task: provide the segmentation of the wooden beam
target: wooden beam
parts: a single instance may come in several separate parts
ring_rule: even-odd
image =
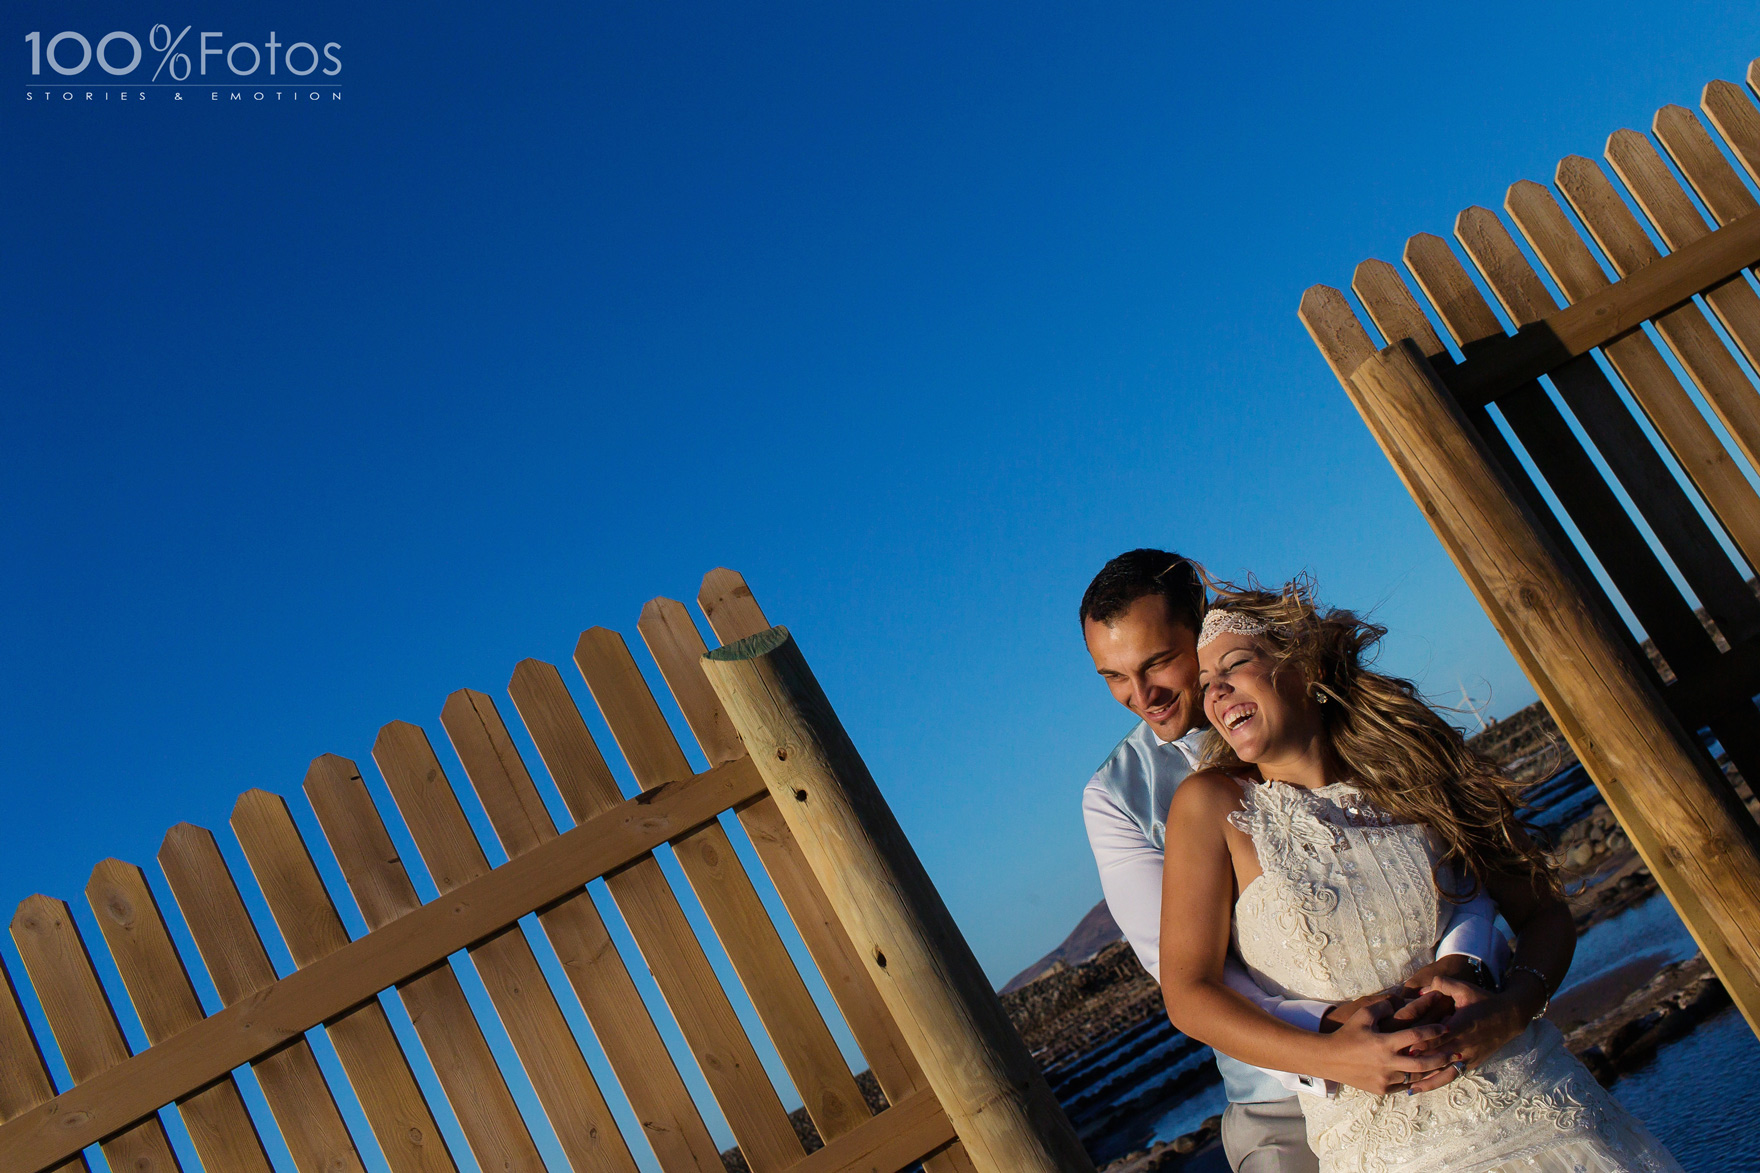
[[[1473,433],[1453,398],[1419,351],[1408,343],[1381,351],[1364,361],[1348,383],[1415,500],[1713,967],[1752,1028],[1760,1029],[1760,839],[1754,824],[1650,684],[1641,668],[1586,601],[1586,585],[1574,580]]]
[[[680,781],[663,784],[582,822],[577,827],[367,935],[345,945],[139,1054],[114,1064],[52,1100],[0,1125],[0,1173],[41,1173],[107,1137],[319,1025],[612,870],[764,793],[764,784],[748,757]]]
[[[791,1166],[787,1173],[897,1173],[956,1141],[954,1128],[932,1093],[926,1089],[913,1093]]]
[[[1636,328],[1749,267],[1760,264],[1760,212],[1752,212],[1630,273],[1625,279],[1519,330],[1504,341],[1488,342],[1483,349],[1449,373],[1447,384],[1464,405],[1485,404],[1509,386],[1525,383]]]
[[[785,629],[773,628],[705,655],[705,671],[870,973],[979,1173],[1091,1173],[1093,1165],[807,665]]]

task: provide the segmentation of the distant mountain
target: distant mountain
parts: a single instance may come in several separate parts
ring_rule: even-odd
[[[999,992],[1005,994],[1012,992],[1047,974],[1078,965],[1092,958],[1106,946],[1124,938],[1103,900],[1086,914],[1071,933],[1059,946],[1009,981]]]

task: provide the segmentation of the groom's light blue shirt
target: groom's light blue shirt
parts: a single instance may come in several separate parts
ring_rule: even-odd
[[[1087,785],[1083,801],[1084,819],[1110,912],[1148,972],[1159,981],[1159,939],[1166,814],[1178,785],[1192,772],[1199,755],[1200,730],[1174,742],[1163,742],[1146,722],[1141,722],[1118,744]],[[1286,1099],[1298,1091],[1323,1091],[1321,1080],[1257,1068],[1219,1053],[1216,1057],[1230,1102],[1255,1103]],[[1459,953],[1499,966],[1494,904],[1484,894],[1455,910],[1437,950],[1438,956]],[[1228,986],[1283,1020],[1307,1030],[1317,1030],[1328,1004],[1266,995],[1231,955],[1224,974]]]

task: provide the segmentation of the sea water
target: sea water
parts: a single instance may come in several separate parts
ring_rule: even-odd
[[[1757,1126],[1756,1098],[1760,1096],[1760,1042],[1733,1006],[1701,1024],[1694,1032],[1663,1048],[1650,1064],[1614,1084],[1613,1093],[1629,1111],[1643,1120],[1689,1173],[1754,1173],[1760,1169],[1760,1130]]]

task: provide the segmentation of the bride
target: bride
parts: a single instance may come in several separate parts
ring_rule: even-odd
[[[1302,1097],[1309,1139],[1324,1173],[1449,1170],[1453,1173],[1680,1173],[1675,1161],[1566,1050],[1558,1030],[1540,1016],[1569,966],[1576,936],[1552,866],[1516,821],[1515,786],[1423,702],[1409,683],[1367,670],[1364,661],[1384,632],[1347,611],[1318,609],[1309,584],[1300,579],[1280,592],[1237,590],[1220,593],[1204,621],[1198,644],[1205,711],[1214,728],[1208,768],[1180,785],[1167,820],[1160,977],[1170,1018],[1181,1031],[1247,1063],[1349,1081],[1349,1048],[1392,1012],[1393,1002],[1375,1003],[1335,1034],[1312,1034],[1277,1020],[1225,985],[1222,967],[1232,945],[1256,981],[1270,993],[1333,1003],[1372,1002],[1430,963],[1450,903],[1487,889],[1520,940],[1498,994],[1443,980],[1430,986],[1457,1003],[1450,1024],[1404,1030],[1418,1071],[1403,1085]],[[1484,1039],[1511,1040],[1486,1056]]]

